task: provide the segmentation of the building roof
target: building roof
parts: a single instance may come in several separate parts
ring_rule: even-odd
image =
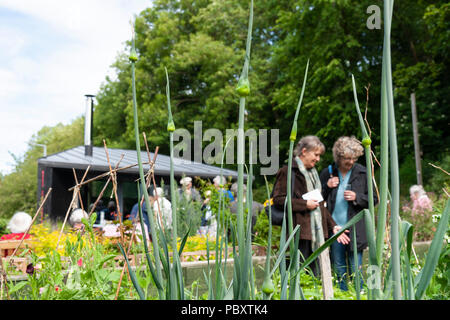
[[[38,164],[49,167],[57,168],[78,169],[85,169],[90,165],[90,171],[99,171],[104,172],[109,171],[109,166],[104,148],[100,147],[93,147],[92,157],[85,155],[85,146],[80,146],[44,157],[38,159]],[[214,177],[221,174],[226,177],[230,176],[237,179],[237,172],[229,169],[222,169],[216,166],[190,161],[184,159],[174,158],[174,176],[180,176],[184,175],[189,176]],[[116,149],[108,148],[109,158],[112,167],[114,168],[119,160],[124,154],[124,156],[118,167],[134,166],[133,167],[121,170],[120,173],[138,174],[139,170],[136,150]],[[170,157],[162,154],[158,153],[155,166],[155,174],[166,176],[170,175]],[[148,162],[148,156],[146,151],[141,151],[141,156],[142,162]],[[144,163],[144,171],[149,170],[149,165]],[[150,157],[153,161],[154,153],[150,152]]]

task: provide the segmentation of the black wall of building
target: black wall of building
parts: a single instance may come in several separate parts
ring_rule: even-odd
[[[43,215],[44,219],[49,218],[54,222],[59,221],[63,221],[71,203],[73,195],[73,190],[68,190],[76,185],[74,174],[72,169],[56,168],[38,165],[37,209],[50,188],[52,189],[43,207]],[[134,196],[127,192],[124,199],[123,189],[125,184],[136,183],[139,177],[137,174],[123,173],[121,174],[117,173],[117,183],[118,185],[117,192],[122,213],[125,217],[131,209],[133,204],[137,202],[137,188]],[[82,206],[85,211],[89,212],[89,205],[93,203],[97,200],[97,195],[93,195],[94,192],[88,189],[93,188],[92,182],[81,187],[80,192],[82,200]],[[168,198],[170,199],[170,181],[168,176],[155,176],[155,181],[158,186],[162,185],[160,180],[164,180],[165,189]],[[106,206],[110,200],[115,200],[114,195],[111,199],[112,182],[110,180],[108,190],[102,195],[103,205]],[[86,175],[85,181],[96,177],[105,172],[91,171]],[[82,178],[85,173],[85,169],[75,170],[77,176],[78,182],[81,182]],[[105,183],[108,177],[96,180]]]

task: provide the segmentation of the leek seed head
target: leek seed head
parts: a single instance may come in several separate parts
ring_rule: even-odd
[[[267,295],[269,295],[274,292],[274,285],[270,277],[267,277],[264,281],[262,287],[262,291]]]
[[[137,54],[134,48],[131,51],[129,58],[130,61],[132,62],[136,62],[138,59]]]
[[[174,132],[175,130],[175,125],[173,121],[174,120],[170,120],[168,123],[167,128],[168,132]]]
[[[371,141],[370,137],[366,137],[362,140],[362,144],[365,148],[366,147],[370,146],[372,141]]]
[[[236,88],[236,90],[240,97],[245,97],[249,95],[250,91],[250,84],[248,78],[240,78],[238,84]]]

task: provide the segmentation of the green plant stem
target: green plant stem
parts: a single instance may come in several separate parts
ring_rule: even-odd
[[[386,88],[388,104],[388,123],[389,145],[390,159],[391,181],[391,187],[390,189],[392,198],[391,207],[391,243],[392,251],[391,258],[393,262],[392,265],[392,276],[394,288],[393,297],[396,301],[402,298],[401,291],[401,271],[399,245],[399,180],[398,157],[397,140],[396,133],[395,114],[393,98],[392,77],[391,73],[390,36],[392,13],[392,9],[393,1],[385,0],[384,3],[384,18],[385,24],[384,33],[386,48],[385,47],[386,58],[385,71]]]
[[[156,233],[152,207],[151,207],[147,189],[146,187],[141,156],[141,150],[139,136],[138,120],[137,109],[136,92],[135,77],[135,63],[134,61],[131,62],[132,76],[132,84],[133,106],[134,126],[136,145],[137,156],[139,169],[140,183],[144,193],[144,197],[149,219],[150,229],[154,251],[156,270],[157,282],[162,283],[161,263],[159,253],[159,247],[157,233]],[[162,290],[158,290],[160,298],[162,299],[164,295]],[[135,41],[133,36],[132,43],[132,49],[134,50],[135,45]]]

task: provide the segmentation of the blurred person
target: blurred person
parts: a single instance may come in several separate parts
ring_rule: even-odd
[[[154,196],[153,209],[155,215],[161,213],[160,217],[163,222],[163,227],[167,230],[172,229],[172,206],[170,201],[165,198],[165,195],[163,189],[159,187],[157,187],[153,192]]]
[[[88,215],[85,211],[80,208],[75,208],[71,213],[69,220],[70,225],[71,225],[74,230],[82,230],[84,229],[84,225],[82,221],[82,218],[88,219]]]
[[[235,199],[231,191],[226,189],[225,188],[226,181],[225,177],[218,175],[213,180],[214,187],[220,192],[222,192],[229,200],[229,202],[233,202]]]
[[[21,240],[24,235],[25,235],[24,239],[32,238],[30,234],[26,233],[31,225],[32,221],[32,217],[28,213],[24,212],[16,212],[9,221],[7,225],[7,229],[12,233],[3,235],[0,240]]]
[[[112,200],[108,202],[107,209],[105,212],[105,220],[112,221],[116,220],[118,217],[118,215],[115,201]]]
[[[192,185],[192,178],[190,177],[183,177],[180,181],[181,188],[178,189],[180,197],[184,196],[187,200],[191,200],[200,202],[201,200],[200,194]]]
[[[432,202],[421,185],[412,185],[409,190],[410,194],[410,198],[412,202],[412,211],[418,213],[423,213],[426,211],[431,211],[432,209]]]

